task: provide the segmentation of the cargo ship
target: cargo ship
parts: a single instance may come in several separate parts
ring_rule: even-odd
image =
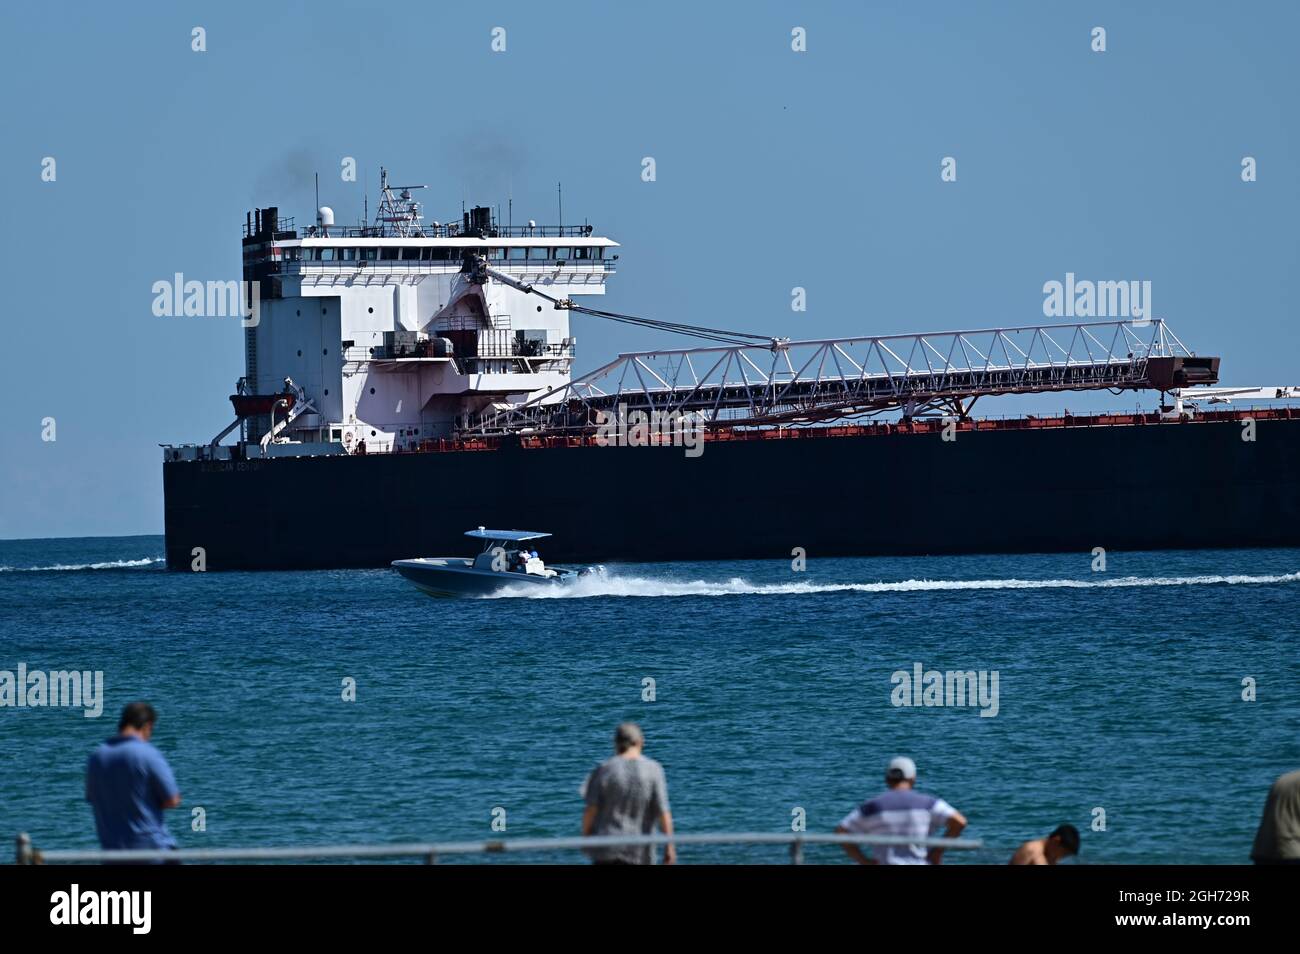
[[[235,419],[207,443],[162,445],[167,566],[180,571],[383,567],[398,559],[455,551],[466,526],[547,527],[547,560],[571,562],[1116,550],[1300,545],[1300,391],[1293,387],[1219,387],[1220,358],[1191,352],[1163,320],[1097,320],[913,334],[794,340],[599,309],[581,302],[601,295],[616,270],[618,244],[588,225],[513,225],[486,207],[467,208],[453,222],[426,221],[414,187],[391,186],[384,170],[375,218],[340,227],[325,205],[303,230],[272,206],[247,213],[243,241],[245,368],[230,397]],[[973,406],[1006,395],[1102,390],[1159,392],[1157,411],[977,418]],[[577,344],[568,319],[575,313],[703,340],[700,346],[622,354],[582,376],[572,373]]]

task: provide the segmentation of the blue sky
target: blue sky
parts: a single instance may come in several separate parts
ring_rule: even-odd
[[[231,419],[227,395],[243,368],[241,331],[233,319],[155,318],[151,285],[178,272],[199,280],[239,278],[243,214],[260,203],[307,221],[313,213],[312,172],[320,171],[322,198],[348,223],[361,212],[363,184],[339,180],[340,159],[355,157],[373,192],[381,162],[401,181],[425,183],[428,217],[446,220],[466,202],[503,205],[512,190],[515,220],[555,221],[556,181],[563,181],[565,221],[587,220],[624,245],[605,305],[616,310],[800,338],[1026,324],[1042,320],[1043,282],[1064,277],[1152,281],[1154,309],[1193,350],[1222,355],[1225,384],[1297,384],[1294,291],[1300,252],[1295,102],[1300,6],[1290,3],[593,3],[390,3],[316,2],[6,4],[0,16],[3,229],[6,437],[0,448],[0,538],[161,532],[160,443],[208,440]],[[623,350],[670,345],[665,335],[574,316],[581,371]],[[1068,395],[984,406],[983,412],[1135,405],[1135,397]],[[957,182],[940,182],[942,157],[957,158]],[[1258,182],[1241,182],[1242,157],[1257,158]],[[791,28],[806,27],[808,52],[791,51]],[[791,312],[792,287],[807,288],[808,311]],[[1107,29],[1107,52],[1090,50],[1094,26]],[[192,27],[206,29],[207,52],[191,51]],[[44,156],[56,158],[57,181],[40,181]],[[506,28],[506,52],[491,51],[491,29]],[[657,182],[641,181],[644,156],[657,160]],[[41,440],[44,417],[56,418],[57,441]]]

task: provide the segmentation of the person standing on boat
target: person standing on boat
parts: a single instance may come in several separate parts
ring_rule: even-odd
[[[888,791],[864,803],[846,816],[835,829],[837,833],[848,833],[926,838],[941,825],[946,826],[944,836],[955,838],[967,825],[967,819],[947,802],[934,796],[915,791],[916,767],[912,759],[898,756],[889,763],[885,778]],[[886,845],[873,850],[873,857],[868,858],[857,844],[843,844],[844,851],[859,864],[941,864],[943,848],[935,848],[927,852],[921,845]]]
[[[615,755],[605,761],[592,772],[581,789],[586,803],[582,821],[583,836],[651,834],[657,824],[664,834],[671,835],[673,831],[665,774],[660,763],[643,755],[644,737],[638,724],[627,722],[618,725],[615,734]],[[628,845],[593,848],[586,851],[595,864],[654,864],[653,846]],[[674,864],[676,859],[675,845],[667,844],[664,850],[664,864]]]
[[[89,757],[86,773],[86,798],[92,807],[101,847],[106,850],[176,849],[177,845],[167,828],[163,816],[164,810],[180,806],[181,798],[173,773],[165,758],[150,742],[158,714],[147,702],[131,702],[123,708],[117,735],[98,746]]]

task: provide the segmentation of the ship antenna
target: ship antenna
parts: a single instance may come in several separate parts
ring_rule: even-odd
[[[407,237],[423,237],[425,233],[422,224],[422,205],[412,195],[413,190],[427,189],[428,185],[392,185],[389,181],[386,168],[381,165],[381,199],[375,222],[377,234]]]
[[[563,217],[562,210],[562,183],[557,182],[558,211],[559,217],[559,228],[562,234]]]

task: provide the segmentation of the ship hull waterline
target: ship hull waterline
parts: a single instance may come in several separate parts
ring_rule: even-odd
[[[504,447],[488,450],[356,456],[287,457],[233,461],[169,461],[164,463],[166,555],[169,569],[194,569],[198,549],[206,570],[264,570],[383,567],[413,555],[455,551],[467,526],[545,526],[553,532],[544,557],[556,563],[790,558],[798,547],[808,556],[906,555],[1300,546],[1300,417],[1253,421],[1253,440],[1244,440],[1242,420],[959,432],[952,441],[933,433],[708,442],[697,457],[678,447]]]

